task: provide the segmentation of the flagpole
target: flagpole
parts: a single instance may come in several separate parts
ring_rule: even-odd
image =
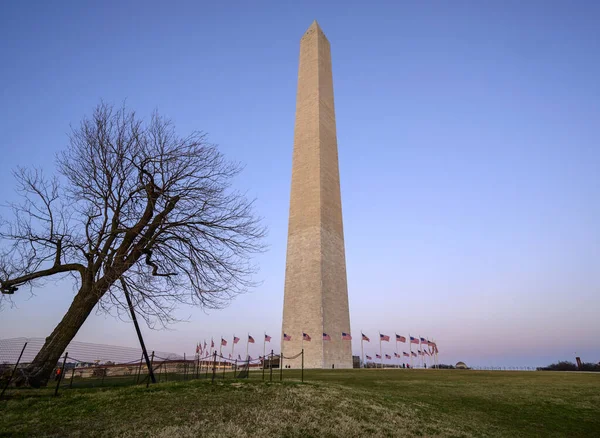
[[[248,332],[247,339],[247,344],[246,357],[246,361],[248,361],[248,368],[249,366],[249,361],[248,356],[249,358],[248,354],[249,350],[249,336],[250,336]]]
[[[265,358],[266,340],[266,330],[263,334],[263,363],[263,370],[264,368]]]
[[[363,337],[362,328],[361,331],[361,357],[363,368],[365,364],[364,362],[364,358],[363,343]]]
[[[398,358],[398,350],[397,346],[398,342],[397,334],[395,332],[396,346],[396,355],[397,357],[395,358]],[[397,366],[398,368],[400,367],[398,366]]]
[[[420,335],[419,336],[419,347],[421,351],[421,368],[424,368],[423,364],[424,360],[424,355],[422,351],[422,343]]]
[[[418,357],[419,367],[420,365],[422,369],[422,355],[419,359]],[[421,343],[420,339],[420,335],[418,335],[419,343],[418,342],[419,348],[418,346],[419,350],[421,346],[420,341]]]
[[[412,355],[412,339],[410,333],[409,334],[409,348],[410,362],[410,366],[411,370],[413,368]]]
[[[381,367],[383,370],[383,360],[382,349],[381,336],[381,332],[379,332],[380,348],[380,361]]]
[[[221,336],[219,352],[219,364],[221,364],[222,356],[222,351],[223,337]],[[224,363],[223,366],[224,368]]]
[[[234,354],[235,342],[235,333],[232,340],[232,358],[234,358]]]

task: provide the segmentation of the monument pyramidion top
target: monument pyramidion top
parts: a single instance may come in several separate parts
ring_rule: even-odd
[[[314,20],[305,33],[302,38],[303,39],[313,34],[314,33],[316,33],[322,36],[328,41],[326,36],[316,20]]]

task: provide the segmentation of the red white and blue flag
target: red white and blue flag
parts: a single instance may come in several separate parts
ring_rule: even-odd
[[[366,359],[368,360],[372,360],[372,357],[368,355],[366,355]]]
[[[326,341],[331,341],[331,339],[329,335],[325,333],[323,333],[323,340]]]
[[[406,338],[403,336],[396,334],[396,342],[400,342],[404,343],[406,342]]]
[[[399,358],[400,358],[400,356],[396,351],[394,354],[394,357]]]
[[[427,350],[423,350],[423,354],[429,356],[430,356],[430,354]]]
[[[211,339],[211,346],[209,347],[214,348],[214,342],[212,338]]]
[[[238,360],[241,360],[242,359],[240,354],[238,354]]]
[[[311,339],[311,338],[308,334],[304,333],[303,334],[303,340],[305,341],[309,341],[310,343]]]
[[[291,336],[288,335],[284,333],[283,338],[284,341],[291,341]]]
[[[419,344],[419,340],[418,339],[411,336],[410,337],[410,343],[415,344]]]
[[[392,358],[389,354],[385,354],[385,358],[387,359],[391,359]]]
[[[234,344],[237,344],[239,342],[240,338],[234,336],[233,341]]]
[[[255,343],[255,341],[253,337],[249,335],[248,338],[248,342],[251,343]]]
[[[343,332],[342,333],[342,340],[352,340],[352,338],[350,334]]]
[[[403,352],[403,356],[406,357],[410,357],[410,356],[407,352]]]
[[[226,346],[227,345],[227,341],[226,340],[222,338],[221,340],[221,344],[222,346]]]
[[[411,354],[413,357],[417,357],[417,354],[415,352],[411,352]]]
[[[265,335],[265,342],[270,342],[271,340],[271,336],[270,336],[266,334]]]
[[[376,358],[381,359],[381,356],[378,354],[376,354]]]
[[[370,340],[367,336],[362,333],[361,332],[362,337],[362,341],[365,341],[370,342]]]
[[[380,334],[380,341],[384,341],[388,342],[390,341],[390,337],[386,335],[382,334]]]
[[[420,339],[421,344],[426,344],[427,342],[428,341],[424,338],[422,336]]]

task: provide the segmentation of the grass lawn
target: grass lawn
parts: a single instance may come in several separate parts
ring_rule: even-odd
[[[58,398],[51,397],[51,390],[25,390],[14,392],[11,399],[0,401],[0,435],[85,436],[134,436],[177,437],[206,436],[210,437],[281,436],[295,437],[414,436],[578,436],[585,437],[600,436],[600,373],[502,372],[443,370],[313,370],[305,371],[305,384],[291,379],[300,377],[298,371],[284,370],[285,382],[262,383],[262,373],[254,372],[248,381],[196,381],[160,383],[147,389],[143,386],[62,390]]]

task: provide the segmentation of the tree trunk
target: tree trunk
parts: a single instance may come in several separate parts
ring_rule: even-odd
[[[103,293],[99,294],[91,287],[85,285],[80,288],[71,305],[61,321],[46,340],[44,345],[38,353],[32,363],[25,369],[23,374],[16,383],[18,384],[28,384],[33,387],[45,386],[51,376],[52,371],[56,366],[65,350],[98,302]]]

